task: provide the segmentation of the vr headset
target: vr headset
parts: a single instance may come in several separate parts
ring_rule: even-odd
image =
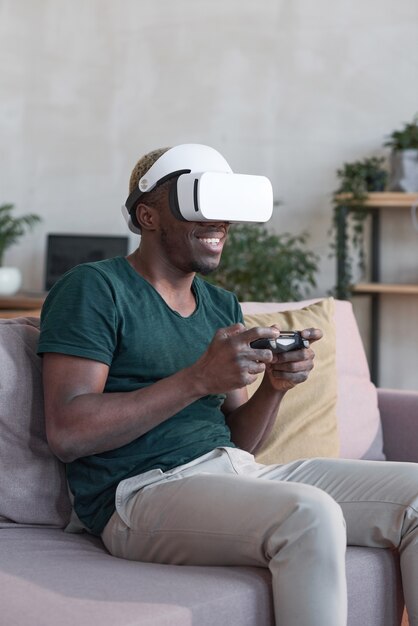
[[[272,215],[273,205],[273,193],[272,186],[268,178],[261,176],[234,174],[226,160],[215,149],[199,144],[183,144],[170,149],[161,156],[139,180],[137,188],[130,194],[122,208],[122,212],[132,232],[140,234],[140,229],[137,224],[135,212],[143,194],[149,192],[169,179],[173,178],[169,193],[169,202],[171,210],[176,218],[186,221],[267,222]]]

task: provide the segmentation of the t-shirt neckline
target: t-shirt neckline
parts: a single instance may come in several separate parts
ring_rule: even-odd
[[[153,285],[138,272],[135,270],[129,262],[126,257],[120,257],[125,263],[128,268],[128,272],[138,280],[141,282],[146,284],[156,296],[172,314],[182,320],[186,321],[191,319],[197,315],[200,309],[200,304],[201,300],[198,286],[198,282],[195,275],[192,284],[192,291],[196,302],[196,306],[193,312],[188,316],[183,316],[177,311],[171,308],[158,291]]]

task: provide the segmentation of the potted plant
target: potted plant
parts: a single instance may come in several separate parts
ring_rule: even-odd
[[[390,177],[389,188],[391,191],[414,192],[418,191],[418,114],[416,114],[411,122],[405,123],[402,129],[393,131],[384,145],[391,148],[390,163]]]
[[[306,248],[307,234],[295,236],[288,233],[278,234],[269,231],[263,224],[233,224],[230,228],[228,237],[218,269],[204,279],[234,292],[240,301],[293,301],[303,299],[310,287],[316,286],[315,276],[318,270],[318,256]]]
[[[336,256],[338,265],[344,264],[343,271],[338,278],[338,284],[334,294],[341,298],[348,297],[349,289],[353,281],[353,270],[352,255],[358,255],[358,269],[363,274],[365,270],[364,231],[364,223],[368,213],[364,206],[365,200],[370,192],[379,192],[384,191],[387,183],[388,174],[385,165],[385,157],[367,157],[367,158],[349,163],[345,163],[342,168],[337,170],[337,176],[339,180],[339,186],[333,194],[333,218],[330,233],[332,237],[331,250],[331,256]],[[341,231],[338,227],[342,211],[347,211],[349,217],[347,226],[341,238]]]
[[[28,230],[32,229],[35,224],[40,221],[40,217],[34,214],[30,214],[18,217],[12,215],[14,208],[14,204],[2,204],[0,207],[0,295],[11,295],[17,292],[21,284],[21,273],[19,269],[15,267],[3,267],[3,260],[5,251],[11,246]]]

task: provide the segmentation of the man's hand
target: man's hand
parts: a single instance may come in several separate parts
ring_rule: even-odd
[[[314,352],[310,347],[304,349],[286,352],[274,355],[272,361],[266,366],[266,373],[273,388],[279,391],[286,391],[307,380],[308,376],[314,365]],[[322,338],[322,330],[311,328],[302,331],[302,337],[312,343]]]
[[[236,324],[226,328],[219,329],[205,352],[193,367],[200,386],[204,387],[203,395],[218,393],[224,393],[244,387],[256,380],[257,375],[265,371],[268,364],[273,364],[273,355],[271,350],[255,350],[249,345],[252,341],[262,338],[272,339],[278,337],[280,333],[279,329],[275,327],[257,327],[247,330],[243,324]]]
[[[266,439],[276,419],[282,398],[289,389],[306,380],[313,366],[314,353],[311,347],[273,355],[272,351],[268,349],[253,349],[249,344],[257,337],[278,337],[280,333],[278,327],[274,326],[268,328],[254,328],[244,332],[243,326],[236,330],[238,338],[232,342],[236,348],[235,341],[241,345],[238,353],[242,355],[243,371],[241,383],[248,384],[255,380],[257,373],[265,371],[262,382],[250,399],[246,398],[246,389],[237,389],[228,393],[223,409],[226,416],[228,425],[231,430],[232,439],[238,447],[253,452],[259,448]],[[305,329],[302,333],[302,337],[312,342],[319,340],[322,336],[322,331],[315,329]],[[226,369],[219,371],[220,382],[226,379]],[[226,343],[231,341],[231,329],[225,329],[230,338]],[[241,342],[245,342],[247,346],[242,346]],[[214,340],[213,347],[218,344]]]

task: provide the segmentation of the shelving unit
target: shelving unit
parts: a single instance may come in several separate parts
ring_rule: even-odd
[[[380,269],[380,231],[381,209],[388,209],[396,211],[408,209],[418,203],[418,193],[378,192],[380,193],[370,193],[361,208],[369,211],[371,216],[371,263],[370,268],[371,282],[347,286],[346,263],[348,252],[346,245],[347,222],[350,212],[358,210],[359,207],[353,204],[352,194],[340,194],[337,199],[339,203],[337,209],[337,246],[339,253],[337,259],[337,297],[341,299],[349,299],[351,295],[368,295],[371,299],[371,328],[370,367],[372,380],[377,386],[379,377],[379,337],[380,303],[381,297],[385,295],[418,296],[418,284],[390,284],[381,282]]]

